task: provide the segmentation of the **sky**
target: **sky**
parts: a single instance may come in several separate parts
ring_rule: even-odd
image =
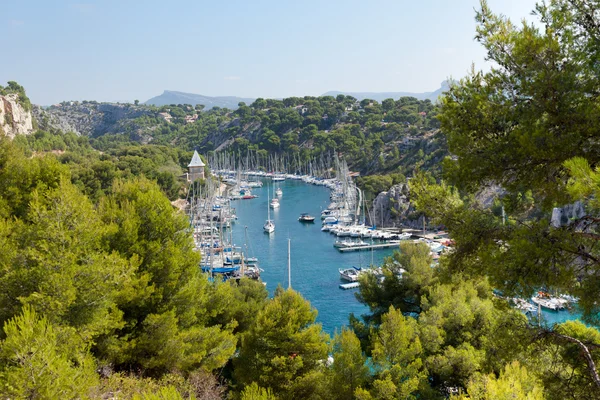
[[[196,1],[114,0],[75,2],[56,0],[1,0],[0,33],[2,40],[0,63],[0,84],[13,79],[24,86],[33,103],[47,106],[65,100],[130,101],[138,99],[142,102],[168,89],[211,96],[276,97],[319,95],[331,90],[380,92],[387,91],[428,92],[436,90],[444,79],[465,77],[473,63],[477,69],[487,69],[484,49],[474,40],[475,30],[474,12],[479,0],[344,0],[226,0]],[[536,0],[487,0],[493,11],[508,16],[514,23],[529,17]]]

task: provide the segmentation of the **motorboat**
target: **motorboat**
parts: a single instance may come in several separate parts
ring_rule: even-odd
[[[338,221],[336,217],[328,216],[330,217],[326,217],[323,221],[324,224],[328,225],[337,224]]]
[[[274,209],[280,207],[280,203],[278,199],[277,198],[273,198],[270,203],[270,207]]]
[[[281,197],[283,193],[281,188],[277,188],[275,192],[275,195],[279,197]]]
[[[306,222],[313,223],[315,219],[315,217],[310,215],[307,213],[302,213],[298,219],[301,222]]]
[[[567,300],[563,298],[553,297],[546,293],[542,292],[538,292],[538,296],[533,296],[531,299],[534,303],[544,308],[556,311],[561,310],[566,308],[568,304]]]
[[[353,267],[351,268],[343,269],[339,269],[340,277],[343,281],[344,280],[351,282],[355,282],[358,281],[359,277],[362,272],[362,268]]]

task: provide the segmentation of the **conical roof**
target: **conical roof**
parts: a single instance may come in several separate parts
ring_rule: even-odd
[[[197,151],[194,151],[194,154],[190,163],[188,166],[189,167],[204,167],[205,165],[202,161]]]

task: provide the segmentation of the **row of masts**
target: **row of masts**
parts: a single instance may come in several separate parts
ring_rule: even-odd
[[[342,224],[356,224],[361,213],[360,204],[362,197],[352,180],[350,171],[344,159],[340,160],[336,154],[324,155],[301,163],[299,156],[279,155],[271,155],[263,156],[260,152],[248,151],[244,157],[239,153],[230,153],[226,152],[214,153],[209,157],[212,170],[220,177],[210,176],[202,183],[194,182],[190,185],[187,197],[187,212],[198,250],[202,253],[202,269],[214,276],[214,272],[230,278],[237,278],[247,275],[245,269],[249,270],[252,276],[259,276],[260,269],[256,265],[248,267],[247,263],[250,259],[247,245],[245,250],[233,245],[231,226],[236,222],[235,209],[231,207],[231,200],[239,198],[252,198],[249,183],[260,183],[260,181],[251,181],[249,176],[270,177],[274,180],[301,179],[307,183],[325,184],[332,190],[330,207]],[[223,178],[231,187],[232,193],[223,193]],[[290,275],[287,282],[291,281]]]
[[[289,154],[281,154],[273,153],[264,154],[264,152],[248,149],[244,155],[241,151],[233,152],[227,151],[215,152],[208,156],[209,164],[215,170],[256,171],[264,171],[288,174],[315,176],[321,177],[326,179],[334,177],[334,172],[335,160],[338,155],[334,153],[322,154],[319,156],[307,159],[303,159],[299,153]]]
[[[209,176],[202,185],[197,181],[190,184],[187,196],[187,202],[186,213],[189,219],[190,228],[193,233],[196,249],[201,253],[202,257],[200,268],[214,279],[217,275],[223,279],[237,279],[245,276],[256,279],[260,278],[260,268],[256,265],[257,260],[249,255],[248,248],[248,242],[246,238],[245,251],[240,247],[236,247],[233,242],[232,224],[236,221],[235,209],[231,205],[230,199],[221,192],[222,186],[220,181]]]

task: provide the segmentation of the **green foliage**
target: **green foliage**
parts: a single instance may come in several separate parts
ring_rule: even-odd
[[[275,395],[287,398],[295,398],[299,392],[310,393],[316,389],[311,383],[311,373],[316,370],[320,362],[327,358],[327,337],[321,330],[321,326],[315,323],[316,311],[296,292],[279,288],[275,296],[258,314],[253,325],[247,333],[243,335],[239,355],[234,361],[236,381],[247,386],[255,381],[260,387],[271,388]]]
[[[359,333],[363,334],[367,327],[371,330],[369,343],[362,343],[371,353],[377,376],[371,388],[363,388],[357,392],[364,398],[386,398],[400,393],[405,396],[420,394],[430,396],[450,386],[465,387],[471,378],[479,373],[499,372],[509,362],[526,350],[526,343],[530,338],[525,319],[521,314],[508,308],[506,304],[494,301],[491,288],[485,279],[475,280],[465,280],[459,275],[449,275],[445,263],[432,269],[428,246],[423,244],[402,243],[400,252],[396,252],[382,267],[383,279],[377,279],[375,274],[363,274],[358,299],[370,306],[371,314],[364,316],[365,326],[353,321]],[[405,270],[400,276],[400,267]]]
[[[596,87],[599,83],[595,65],[588,62],[599,50],[597,33],[588,27],[598,23],[598,15],[586,5],[559,0],[537,6],[536,14],[546,27],[543,31],[528,23],[517,27],[505,18],[492,13],[484,1],[477,15],[479,40],[499,67],[486,73],[474,72],[459,83],[455,83],[444,99],[439,117],[448,140],[449,150],[458,157],[446,160],[445,173],[451,183],[471,194],[491,183],[501,185],[504,192],[500,201],[509,215],[506,223],[488,210],[482,209],[474,198],[464,194],[462,199],[443,184],[439,187],[422,183],[417,195],[419,209],[433,216],[451,232],[456,242],[456,249],[449,259],[451,269],[473,276],[488,275],[492,284],[506,294],[527,297],[541,288],[569,293],[578,297],[586,320],[597,325],[599,316],[598,291],[597,212],[596,194],[599,180],[592,168],[600,161],[600,155],[593,144],[599,133]],[[585,200],[590,215],[575,215],[550,224],[552,209],[564,206],[575,200]]]
[[[331,399],[347,399],[351,398],[356,390],[367,383],[369,379],[369,370],[366,364],[366,358],[362,351],[360,342],[352,330],[343,328],[341,333],[335,335],[333,342],[333,363],[331,368],[332,372],[331,393]]]
[[[124,312],[125,327],[119,331],[117,337],[109,337],[99,343],[99,349],[103,355],[121,366],[140,366],[152,373],[158,373],[176,368],[184,370],[201,367],[211,370],[222,366],[234,352],[236,342],[229,328],[222,330],[217,326],[205,327],[208,318],[206,311],[208,300],[208,280],[198,269],[199,254],[194,251],[192,238],[186,233],[188,224],[184,216],[177,214],[155,184],[145,179],[128,182],[116,182],[112,195],[103,200],[100,205],[100,212],[105,223],[112,227],[106,237],[108,246],[126,259],[142,259],[136,274],[136,289],[123,298],[119,308]]]
[[[266,389],[259,387],[254,381],[252,384],[245,387],[241,394],[241,400],[277,400],[270,389]]]
[[[104,228],[91,203],[68,182],[63,179],[58,188],[45,191],[35,190],[32,194],[28,211],[23,220],[15,223],[10,243],[16,251],[13,257],[7,259],[1,270],[0,281],[2,292],[0,299],[2,321],[15,314],[21,305],[28,304],[37,311],[50,317],[54,323],[65,323],[78,328],[80,335],[89,338],[120,326],[121,315],[115,306],[117,294],[124,286],[137,261],[128,262],[103,250],[101,237],[104,233]]]
[[[377,376],[373,384],[372,394],[374,399],[401,398],[416,398],[419,388],[427,383],[427,374],[421,358],[422,346],[419,338],[417,322],[412,317],[404,317],[400,311],[390,307],[389,312],[382,317],[382,322],[377,332],[372,339],[374,343],[372,353],[373,363],[377,372]]]
[[[136,376],[131,374],[117,373],[113,373],[109,376],[101,380],[100,384],[95,391],[93,398],[108,398],[117,394],[119,399],[124,399],[165,398],[215,400],[220,400],[224,398],[224,388],[219,384],[214,375],[200,370],[184,375],[180,373],[170,373],[165,375],[158,379]]]
[[[32,106],[29,98],[26,96],[25,89],[15,81],[8,81],[6,87],[0,86],[0,95],[16,94],[18,95],[17,102],[22,106],[25,111],[31,111]]]
[[[17,217],[24,217],[34,189],[57,188],[62,177],[68,177],[68,170],[54,159],[49,157],[30,159],[8,139],[2,138],[0,142],[0,210]]]
[[[379,325],[383,314],[387,313],[390,307],[396,308],[405,313],[417,313],[421,311],[421,297],[426,294],[425,290],[433,284],[435,280],[433,270],[430,266],[432,262],[429,247],[423,243],[401,243],[399,252],[395,252],[391,257],[387,258],[382,266],[383,282],[374,274],[363,274],[360,278],[360,291],[356,296],[361,302],[369,306],[371,313],[365,320]]]
[[[457,168],[449,168],[448,173],[462,187],[469,187],[493,180],[512,191],[530,188],[549,207],[554,200],[564,201],[564,182],[561,172],[564,160],[580,155],[595,163],[599,154],[588,145],[598,134],[598,111],[595,93],[598,77],[592,72],[594,67],[587,60],[598,55],[597,36],[586,28],[586,18],[598,18],[586,9],[565,1],[555,1],[545,5],[538,5],[537,14],[545,26],[543,31],[533,25],[523,24],[519,28],[503,17],[493,14],[485,2],[477,15],[477,39],[486,48],[489,58],[500,66],[487,73],[474,72],[458,84],[453,85],[444,100],[439,118],[448,137],[449,150],[458,156]]]
[[[192,396],[185,398],[179,393],[175,387],[169,386],[161,387],[157,392],[153,393],[146,393],[139,395],[134,395],[132,399],[135,400],[185,400],[183,399],[196,400],[195,396]]]
[[[527,371],[527,369],[515,361],[506,365],[499,378],[492,374],[488,375],[477,375],[470,381],[467,388],[468,396],[452,396],[451,399],[460,399],[485,400],[489,399],[508,400],[514,399],[537,400],[541,400],[545,399],[543,387],[541,381],[533,374]]]
[[[235,281],[217,282],[214,284],[210,295],[211,301],[207,305],[211,323],[222,325],[226,325],[234,327],[234,333],[240,334],[248,331],[252,325],[256,316],[264,307],[267,303],[268,296],[268,292],[263,284],[259,281],[248,279],[241,279],[237,282]]]
[[[406,183],[406,178],[404,175],[397,173],[385,175],[372,175],[357,178],[356,182],[359,188],[364,191],[366,201],[371,201],[381,192],[389,190],[391,186],[401,183]]]
[[[5,398],[52,399],[57,398],[68,399],[91,398],[91,390],[97,383],[94,361],[84,346],[71,331],[54,327],[45,317],[39,317],[33,309],[26,306],[21,313],[4,324],[5,339],[0,342],[0,394]]]

